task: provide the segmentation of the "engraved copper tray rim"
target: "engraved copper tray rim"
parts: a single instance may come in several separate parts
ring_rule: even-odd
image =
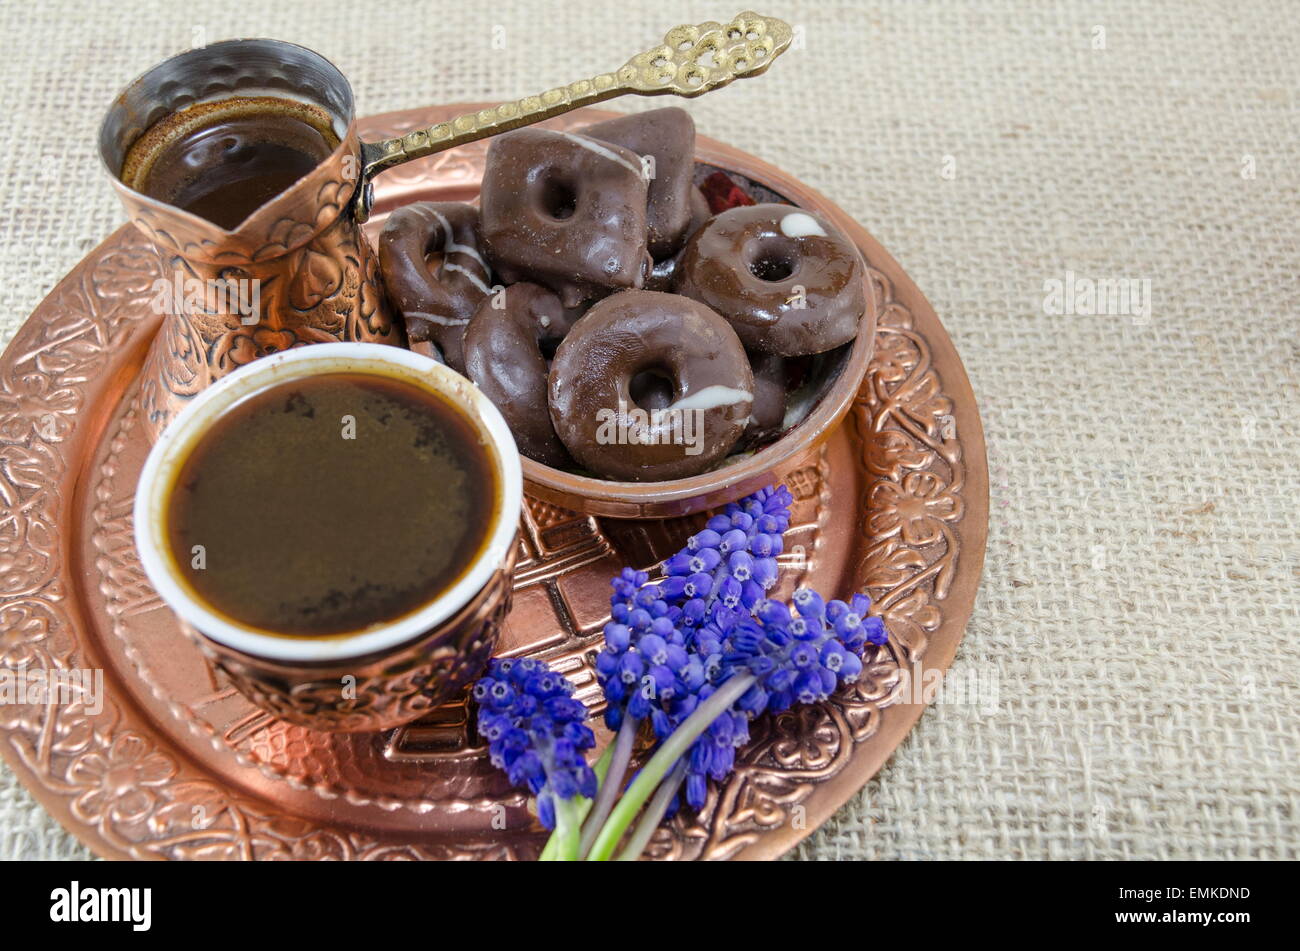
[[[178,737],[166,733],[113,676],[114,668],[89,630],[93,572],[85,560],[77,516],[101,489],[91,469],[121,395],[139,370],[155,325],[138,319],[145,244],[128,226],[111,235],[61,282],[18,331],[0,363],[0,644],[0,665],[106,668],[107,699],[101,715],[50,706],[0,705],[0,752],[42,804],[89,847],[108,858],[156,858],[188,854],[186,836],[132,838],[126,828],[165,826],[166,810],[217,801],[230,825],[228,857],[312,857],[326,853],[347,858],[513,856],[535,853],[536,841],[427,841],[420,835],[386,828],[359,830],[310,822],[254,789],[226,787]],[[949,666],[975,600],[987,533],[987,464],[978,410],[959,357],[930,306],[894,260],[858,225],[837,212],[835,220],[858,242],[879,280],[882,305],[876,359],[848,421],[866,474],[859,504],[866,554],[854,571],[886,612],[899,656],[880,657],[858,689],[824,707],[760,725],[736,775],[714,793],[700,818],[661,830],[651,848],[656,856],[775,858],[812,831],[877,772],[925,708],[899,702],[898,663],[923,659],[927,669]],[[435,179],[446,188],[473,190],[486,142],[388,172],[377,181],[381,212],[387,198]],[[790,177],[757,158],[700,137],[701,159],[744,172],[780,192]],[[435,121],[465,106],[391,113],[361,122],[367,134],[394,134]],[[827,528],[829,486],[820,482],[814,535]],[[570,127],[609,115],[589,110],[561,120]],[[823,446],[814,465],[824,476],[829,463]],[[815,205],[827,200],[795,183]]]

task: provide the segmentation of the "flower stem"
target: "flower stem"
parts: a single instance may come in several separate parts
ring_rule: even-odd
[[[555,835],[558,839],[558,844],[553,855],[549,860],[556,861],[577,861],[580,828],[579,807],[576,798],[567,800],[561,799],[556,800],[556,824]]]
[[[741,697],[757,679],[752,674],[736,674],[705,701],[664,741],[621,798],[602,828],[587,858],[594,861],[602,861],[610,858],[627,828],[667,773],[689,750],[692,743]]]
[[[609,744],[593,768],[598,782],[602,782],[610,766],[613,754],[613,744]],[[555,852],[559,849],[560,839],[558,828],[552,832],[537,861],[547,861],[555,859]],[[592,800],[579,796],[574,798],[578,805],[577,821],[581,822],[592,808]]]
[[[553,830],[542,851],[538,857],[538,861],[554,861],[560,844],[558,832]]]
[[[611,758],[607,761],[608,771],[600,775],[600,784],[597,796],[584,822],[579,849],[579,856],[585,856],[590,849],[601,827],[608,816],[622,787],[638,727],[640,722],[625,714],[615,740],[606,747],[605,755]]]
[[[648,804],[643,814],[629,839],[627,846],[617,857],[616,861],[635,861],[639,859],[662,820],[672,800],[683,782],[686,772],[686,763],[681,759],[661,784]]]

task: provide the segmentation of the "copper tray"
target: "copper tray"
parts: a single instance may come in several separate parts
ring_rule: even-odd
[[[139,417],[135,378],[159,319],[148,306],[158,266],[139,233],[124,226],[83,260],[31,315],[0,360],[0,666],[12,669],[104,669],[103,709],[95,713],[82,704],[0,704],[0,745],[6,760],[51,814],[103,857],[184,859],[533,857],[542,843],[525,803],[471,744],[464,705],[447,707],[415,725],[379,735],[327,735],[289,726],[258,711],[208,667],[144,579],[132,543],[130,501],[147,448]],[[701,137],[697,157],[831,212],[859,245],[872,268],[881,311],[875,357],[856,404],[841,429],[784,474],[797,502],[783,570],[782,591],[804,582],[837,596],[865,585],[886,617],[894,642],[853,691],[826,704],[759,721],[735,775],[712,793],[704,811],[661,829],[650,849],[659,858],[768,858],[780,855],[823,822],[878,770],[925,709],[900,688],[900,665],[949,666],[976,597],[987,533],[987,464],[979,414],[961,361],[928,302],[881,246],[824,199],[776,168],[737,150]],[[608,577],[626,563],[646,566],[674,549],[699,520],[604,522],[530,499],[525,514],[513,611],[503,636],[504,649],[541,655],[567,673],[593,707],[600,698],[587,660],[607,615]],[[415,198],[462,199],[475,196],[487,145],[483,141],[388,172],[378,180],[377,227],[384,211]],[[361,124],[368,137],[393,135],[443,120],[466,106],[383,114]],[[557,120],[569,128],[610,115],[588,110]]]

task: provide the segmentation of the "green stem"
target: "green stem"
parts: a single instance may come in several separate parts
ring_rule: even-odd
[[[611,757],[608,773],[602,776],[598,794],[591,809],[584,822],[578,855],[584,856],[588,853],[601,827],[612,809],[623,784],[640,721],[625,715],[615,739],[606,749],[606,755]]]
[[[664,741],[621,798],[602,828],[587,858],[594,861],[602,861],[610,858],[627,828],[667,773],[682,756],[686,755],[692,743],[742,696],[757,679],[752,675],[745,674],[733,676],[702,704]]]
[[[558,844],[551,861],[573,861],[578,859],[578,849],[580,828],[579,807],[576,798],[567,800],[562,799],[556,800],[556,827],[555,834],[558,838]]]
[[[560,842],[558,830],[553,830],[537,860],[540,861],[554,861]]]
[[[686,772],[685,760],[679,760],[677,764],[661,784],[648,805],[629,839],[627,846],[617,857],[616,861],[635,861],[639,859],[662,820],[674,796],[684,780]]]
[[[613,752],[613,745],[609,744],[593,768],[598,784],[603,782],[611,763]],[[538,857],[538,861],[547,861],[555,859],[555,854],[559,847],[560,839],[557,827],[548,839],[544,848]],[[579,796],[574,798],[578,805],[577,821],[581,822],[587,815],[592,807],[592,800]]]

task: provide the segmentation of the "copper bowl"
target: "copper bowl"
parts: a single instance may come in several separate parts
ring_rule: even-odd
[[[550,467],[524,457],[522,461],[526,493],[536,498],[584,514],[615,518],[652,519],[686,516],[734,501],[774,481],[777,471],[788,471],[819,447],[836,429],[854,402],[873,354],[877,317],[876,293],[865,275],[867,304],[855,341],[838,352],[823,374],[821,397],[804,420],[778,439],[754,453],[690,478],[644,483],[600,479]],[[783,200],[822,216],[852,241],[861,228],[829,199],[759,158],[699,135],[696,140],[696,165],[722,170],[741,177],[776,200]],[[858,243],[865,260],[867,251]]]

